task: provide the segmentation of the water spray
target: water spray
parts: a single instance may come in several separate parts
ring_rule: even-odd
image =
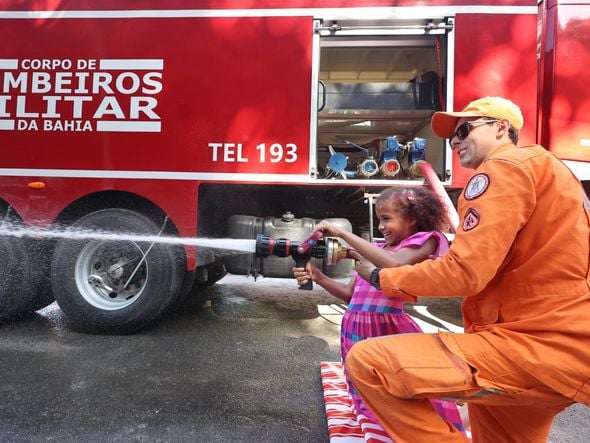
[[[302,242],[294,241],[284,238],[274,239],[267,235],[260,234],[254,239],[216,238],[202,238],[163,236],[163,226],[157,234],[148,235],[79,229],[74,228],[49,230],[38,227],[25,227],[18,225],[8,225],[3,222],[0,226],[0,236],[6,236],[18,238],[53,239],[79,241],[117,242],[148,243],[149,247],[143,254],[140,262],[129,276],[126,275],[122,288],[127,288],[131,280],[150,251],[154,244],[184,245],[224,250],[217,255],[235,255],[253,252],[256,257],[263,258],[273,255],[279,257],[292,257],[295,261],[297,267],[305,267],[311,257],[322,259],[326,265],[334,265],[343,259],[353,258],[348,253],[352,250],[343,246],[337,238],[322,238],[324,232],[316,231],[308,238]],[[88,282],[91,286],[101,289],[109,294],[115,294],[117,289],[98,273],[94,273],[88,276]],[[109,272],[113,274],[119,279],[122,267],[127,263],[114,263]],[[310,280],[300,289],[312,289],[312,281]]]
[[[214,238],[202,238],[167,236],[163,236],[161,232],[157,234],[145,234],[122,233],[94,230],[76,229],[74,228],[50,230],[38,227],[32,227],[28,228],[17,225],[5,225],[0,225],[0,236],[6,236],[18,238],[35,238],[75,240],[120,241],[129,241],[139,243],[141,242],[192,246],[233,251],[237,253],[252,253],[255,249],[255,239]]]

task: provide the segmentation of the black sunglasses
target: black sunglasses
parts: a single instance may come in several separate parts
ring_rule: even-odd
[[[459,126],[451,137],[452,140],[455,136],[460,140],[464,140],[469,134],[472,130],[480,126],[491,124],[500,120],[486,120],[484,121],[472,121],[466,122]]]

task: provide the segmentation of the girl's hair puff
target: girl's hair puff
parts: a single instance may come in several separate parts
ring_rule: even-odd
[[[376,204],[382,203],[388,201],[392,201],[395,210],[403,217],[408,220],[416,220],[416,232],[430,231],[435,230],[443,230],[448,228],[445,215],[446,209],[445,205],[435,193],[426,187],[414,187],[410,188],[398,187],[393,187],[385,190],[380,194],[376,200]]]

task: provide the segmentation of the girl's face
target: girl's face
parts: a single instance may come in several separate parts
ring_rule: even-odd
[[[379,220],[379,224],[378,228],[389,246],[395,246],[401,241],[414,233],[416,222],[415,220],[408,220],[401,215],[396,209],[394,201],[391,199],[376,204],[376,213]]]

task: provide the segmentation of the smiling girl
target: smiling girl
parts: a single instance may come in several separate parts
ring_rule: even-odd
[[[315,230],[322,230],[326,236],[339,237],[360,254],[379,268],[395,267],[414,264],[444,254],[449,246],[446,237],[439,231],[445,227],[445,207],[436,195],[424,186],[413,188],[388,188],[380,194],[376,201],[376,212],[379,222],[378,228],[386,243],[371,243],[354,234],[324,220],[316,226]],[[396,297],[388,297],[355,273],[348,283],[335,280],[325,275],[309,261],[306,268],[292,268],[299,285],[306,283],[310,278],[336,297],[348,303],[341,325],[341,355],[344,363],[347,353],[355,342],[368,338],[405,333],[418,333],[423,332],[415,321],[404,310],[404,300]],[[453,425],[460,431],[464,430],[458,410],[454,403],[442,401],[432,401],[435,407],[446,422]],[[357,412],[377,421],[362,402],[354,388],[349,381],[349,390]]]

